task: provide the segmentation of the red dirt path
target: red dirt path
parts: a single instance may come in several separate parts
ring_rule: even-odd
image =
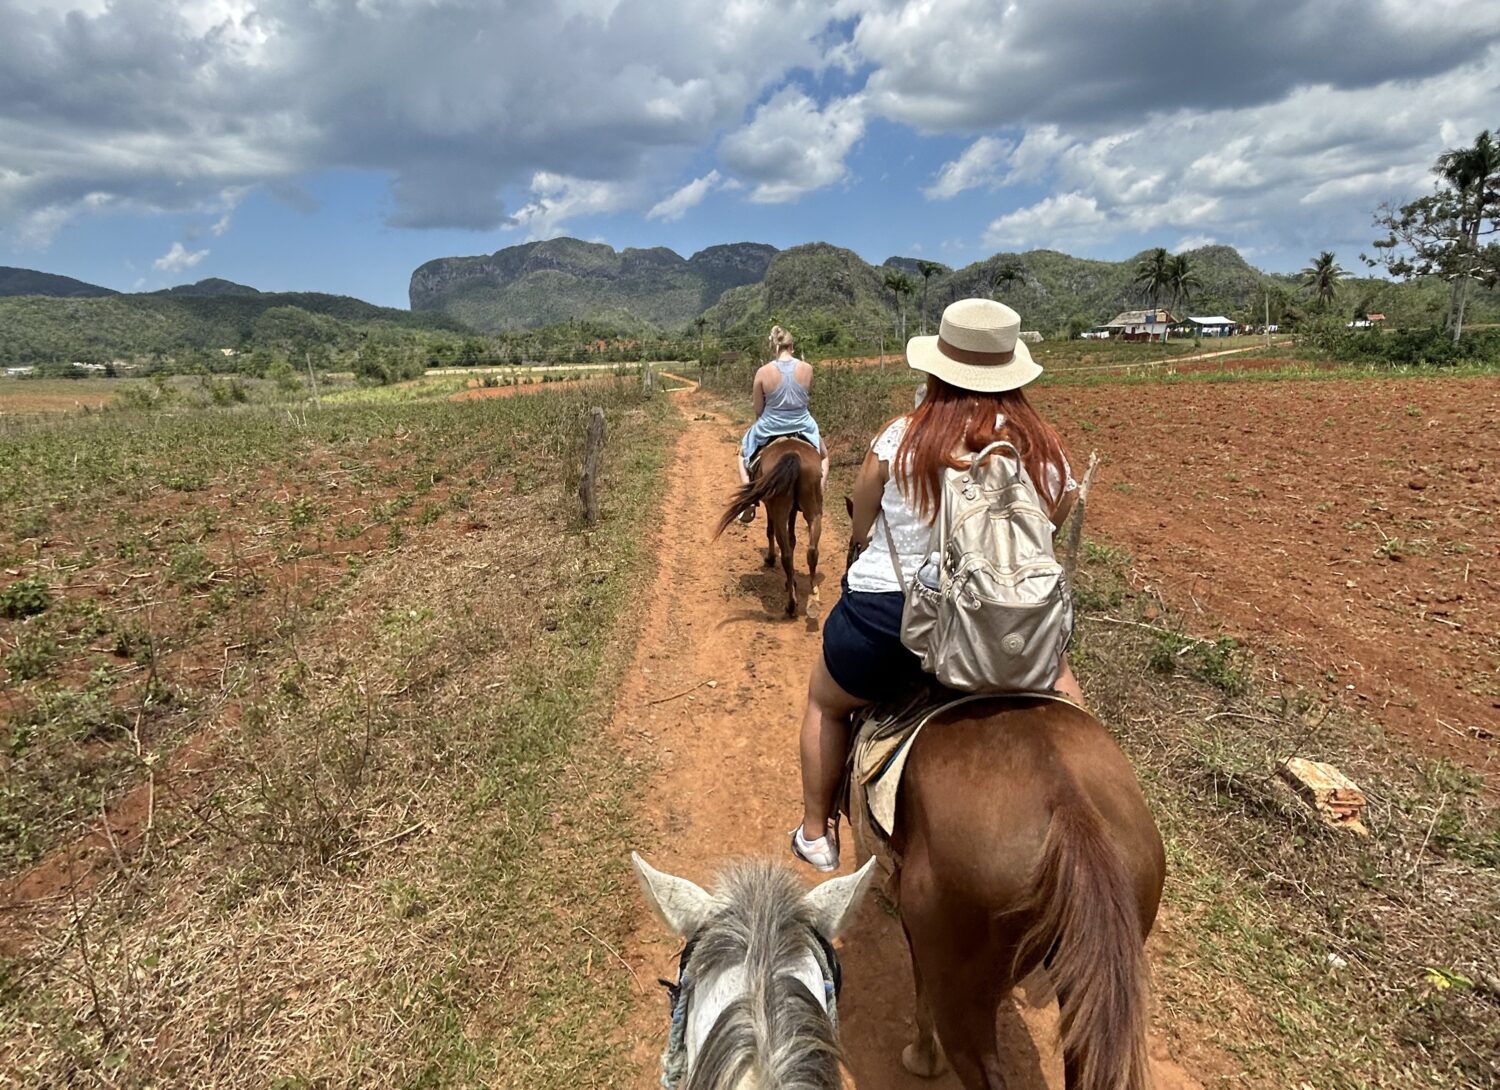
[[[1131,550],[1135,576],[1171,601],[1271,653],[1290,680],[1347,703],[1432,755],[1455,759],[1494,777],[1500,722],[1500,379],[1312,380],[1308,381],[1041,388],[1033,400],[1056,421],[1079,456],[1093,447],[1106,457],[1089,510],[1090,530]]]
[[[749,854],[787,859],[787,833],[800,811],[797,736],[808,673],[819,651],[821,616],[837,595],[843,550],[841,529],[825,525],[820,592],[808,616],[785,620],[782,574],[763,568],[764,522],[732,525],[717,543],[709,540],[714,520],[736,483],[731,461],[738,432],[712,412],[712,402],[689,392],[680,403],[690,421],[678,444],[660,528],[660,572],[646,604],[646,619],[615,708],[613,730],[625,746],[659,765],[643,797],[643,819],[652,836],[640,849],[655,865],[704,883],[726,859]],[[899,924],[870,897],[841,945],[846,974],[839,1015],[853,1083],[864,1090],[956,1090],[952,1074],[930,1082],[906,1075],[898,1055],[913,1033],[913,998],[908,956]],[[665,1008],[650,981],[675,974],[679,945],[640,904],[637,928],[622,952],[641,991],[626,1031],[642,1089],[658,1086],[658,1060],[668,1026]],[[1031,1003],[1018,995],[1017,1006],[1003,1010],[999,1022],[1008,1085],[1014,1090],[1057,1090],[1062,1084],[1054,1002]],[[1152,1041],[1158,1090],[1194,1090],[1199,1084],[1171,1059],[1163,1042]],[[798,551],[799,587],[807,588],[805,557]],[[843,870],[853,870],[852,847]]]

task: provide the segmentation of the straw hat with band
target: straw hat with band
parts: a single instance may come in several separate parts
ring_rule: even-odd
[[[955,301],[944,310],[937,336],[912,337],[905,348],[908,367],[937,377],[955,387],[982,393],[997,393],[1020,388],[1042,374],[1042,368],[1032,358],[1027,344],[1019,338],[1021,318],[1010,306],[991,300],[974,298]]]

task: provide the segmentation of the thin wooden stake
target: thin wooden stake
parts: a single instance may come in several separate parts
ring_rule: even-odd
[[[1077,490],[1077,496],[1061,534],[1063,546],[1063,564],[1070,581],[1076,572],[1081,545],[1086,504],[1091,484],[1100,461],[1099,454],[1095,450],[1090,453],[1087,467]]]
[[[583,470],[579,485],[579,494],[583,505],[585,521],[590,526],[596,525],[599,518],[599,506],[597,492],[597,481],[605,435],[605,416],[602,407],[595,407],[590,411]]]

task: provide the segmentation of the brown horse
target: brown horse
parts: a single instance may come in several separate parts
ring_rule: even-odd
[[[912,744],[901,784],[892,846],[900,861],[890,884],[910,947],[917,990],[917,1039],[901,1056],[909,1072],[930,1077],[942,1071],[944,1052],[966,1088],[996,1090],[1006,1085],[997,1053],[996,1015],[1015,985],[1040,965],[1048,970],[1059,998],[1067,1090],[1146,1090],[1150,1085],[1146,1044],[1147,978],[1144,942],[1155,918],[1165,876],[1163,844],[1128,761],[1098,719],[1067,702],[1042,698],[998,697],[957,706],[928,723]]]
[[[795,617],[797,609],[793,554],[796,543],[795,519],[800,510],[808,526],[807,560],[812,593],[816,594],[816,579],[823,510],[820,452],[809,443],[796,437],[781,437],[767,444],[759,453],[750,483],[737,491],[719,521],[714,536],[718,537],[737,516],[761,502],[766,508],[767,552],[764,565],[774,567],[779,549],[786,582],[787,600],[786,615]]]

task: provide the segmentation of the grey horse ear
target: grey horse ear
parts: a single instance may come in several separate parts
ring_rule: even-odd
[[[823,882],[806,894],[806,902],[812,911],[814,925],[821,935],[830,941],[838,936],[852,918],[873,878],[876,859],[872,856],[856,873]]]
[[[660,920],[673,932],[683,938],[691,937],[710,918],[714,899],[703,889],[689,880],[664,873],[653,868],[633,851],[631,857],[644,897]]]

